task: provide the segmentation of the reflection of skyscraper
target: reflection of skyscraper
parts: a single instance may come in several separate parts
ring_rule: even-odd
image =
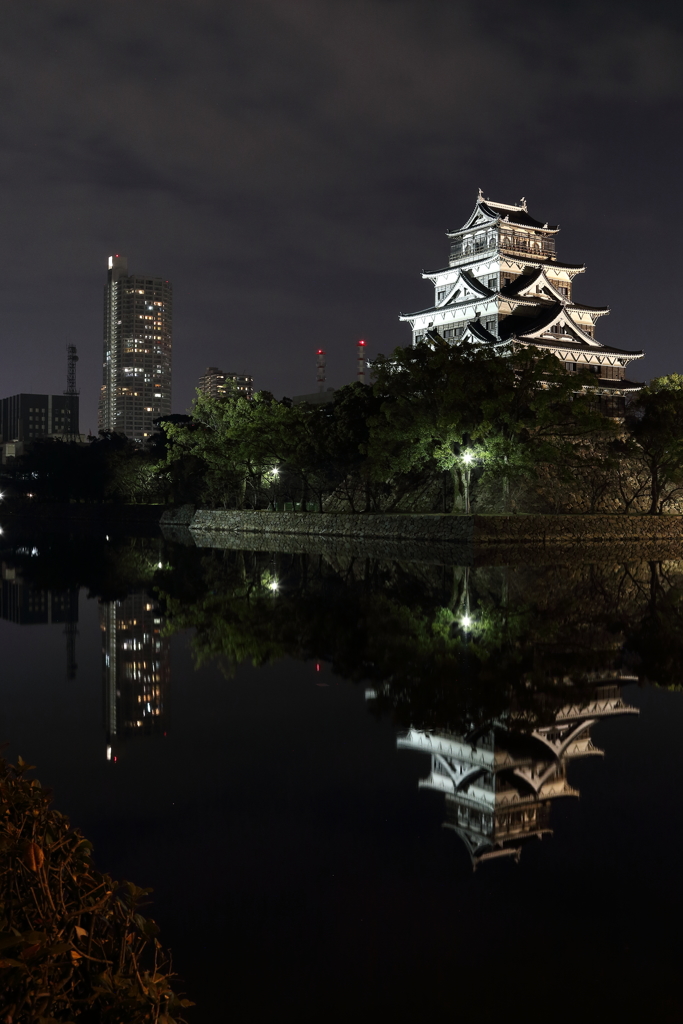
[[[429,752],[432,758],[431,773],[418,785],[446,794],[446,827],[456,832],[466,845],[474,868],[483,861],[509,855],[519,859],[523,841],[550,833],[551,802],[559,797],[580,795],[568,783],[567,770],[570,760],[604,753],[594,746],[590,736],[590,728],[601,719],[626,714],[639,714],[638,710],[625,704],[620,693],[619,682],[597,686],[592,697],[584,703],[564,706],[558,710],[552,723],[525,733],[515,727],[514,716],[472,736],[430,733],[412,729],[396,743],[401,748]]]
[[[161,734],[167,729],[170,674],[169,641],[161,636],[161,620],[157,606],[145,594],[134,594],[121,601],[104,602],[101,607],[101,626],[103,634],[103,670],[108,756],[114,739],[139,734]]]

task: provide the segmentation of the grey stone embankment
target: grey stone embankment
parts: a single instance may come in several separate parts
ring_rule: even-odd
[[[287,535],[312,538],[347,538],[354,541],[376,540],[483,546],[494,545],[582,545],[663,541],[680,543],[683,553],[683,516],[614,515],[598,514],[570,515],[479,515],[399,514],[351,514],[218,510],[197,510],[188,522],[189,508],[182,523],[194,534],[205,536],[218,533],[238,534],[257,534],[265,536]],[[164,514],[161,525],[182,524]]]

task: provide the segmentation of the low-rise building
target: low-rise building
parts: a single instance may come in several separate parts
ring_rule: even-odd
[[[36,439],[50,437],[77,437],[79,433],[79,398],[78,394],[58,395],[24,394],[22,393],[0,400],[0,440],[4,445],[17,442],[22,443]]]
[[[253,382],[253,377],[249,375],[242,375],[223,371],[216,367],[208,367],[205,373],[200,378],[197,389],[215,399],[224,397],[236,390],[239,397],[251,399],[254,393]]]

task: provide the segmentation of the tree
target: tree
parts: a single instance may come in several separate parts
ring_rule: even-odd
[[[643,389],[628,421],[630,430],[630,445],[627,454],[635,455],[646,465],[649,475],[649,514],[661,514],[667,504],[683,492],[683,375],[672,374],[653,379],[648,387]]]
[[[454,494],[466,496],[472,461],[483,471],[502,480],[505,488],[511,476],[530,475],[540,462],[569,460],[578,437],[593,429],[607,429],[607,421],[592,409],[590,397],[580,391],[592,382],[588,375],[569,375],[556,358],[533,349],[509,346],[502,350],[479,346],[450,346],[445,343],[434,346],[424,342],[412,348],[396,349],[390,358],[380,357],[375,364],[375,394],[382,399],[380,414],[372,419],[369,449],[374,474],[385,478],[433,460],[437,467],[451,474]],[[454,499],[452,512],[459,507]]]

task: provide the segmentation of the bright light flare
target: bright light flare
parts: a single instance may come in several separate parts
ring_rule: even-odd
[[[274,592],[277,592],[279,589],[279,583],[277,580],[273,580],[269,585],[269,589]]]
[[[474,459],[474,455],[469,451],[464,451],[462,458],[464,463],[470,465]]]
[[[461,620],[461,624],[464,629],[468,630],[471,628],[473,620],[470,615],[464,615]]]

